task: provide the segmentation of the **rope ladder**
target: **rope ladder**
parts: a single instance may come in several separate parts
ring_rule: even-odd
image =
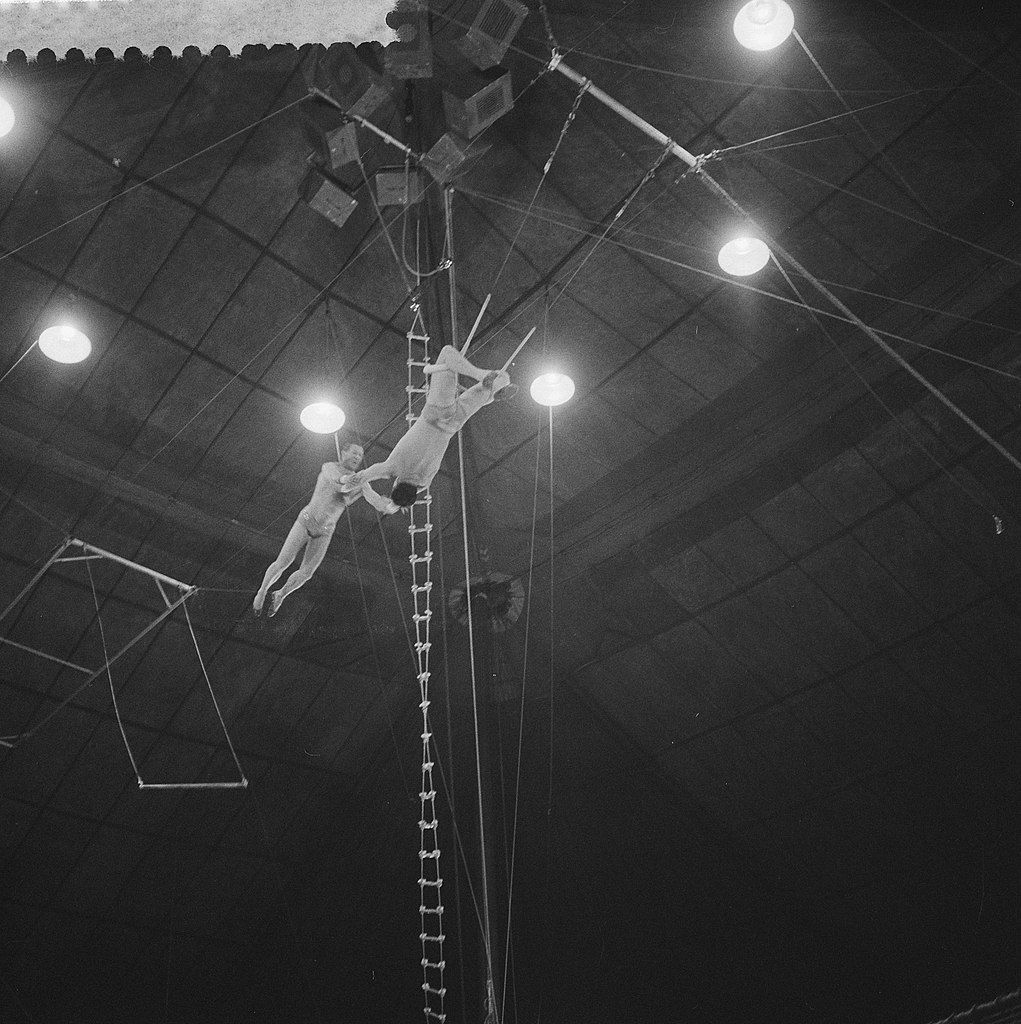
[[[409,532],[411,551],[409,558],[412,575],[413,620],[415,629],[414,650],[422,716],[422,749],[419,878],[424,1010],[425,1021],[445,1022],[444,948],[442,882],[434,779],[433,736],[430,717],[429,670],[431,603],[432,582],[431,577],[432,549],[431,494],[427,491],[410,508]],[[416,398],[427,393],[427,382],[417,383],[428,360],[429,338],[422,315],[420,302],[417,297],[412,302],[414,319],[408,335],[408,409],[406,417],[409,427],[419,416],[414,410]]]

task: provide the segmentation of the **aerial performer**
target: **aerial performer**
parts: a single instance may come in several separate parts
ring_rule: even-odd
[[[304,554],[298,568],[290,575],[281,588],[271,594],[268,615],[275,615],[284,599],[312,577],[324,558],[337,522],[346,509],[363,496],[376,510],[386,515],[398,511],[397,505],[381,496],[365,483],[357,479],[356,471],[365,453],[360,445],[350,442],[341,450],[339,462],[332,461],[323,463],[310,501],[298,514],[276,559],[269,565],[253,602],[253,611],[260,616],[269,590],[304,549]]]
[[[509,375],[503,370],[488,371],[474,366],[454,347],[447,345],[442,349],[436,362],[422,368],[430,377],[426,401],[421,415],[398,442],[388,458],[356,474],[356,479],[366,487],[366,498],[372,491],[368,482],[383,478],[396,478],[389,499],[394,508],[408,508],[417,500],[420,489],[427,489],[438,471],[451,439],[478,410],[491,403],[499,392],[510,384]],[[473,378],[477,383],[458,396],[458,374]]]

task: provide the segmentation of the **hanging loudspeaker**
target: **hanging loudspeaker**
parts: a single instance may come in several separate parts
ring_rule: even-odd
[[[464,56],[481,69],[486,69],[499,64],[528,14],[528,9],[516,0],[485,0],[467,32],[456,44]]]
[[[337,101],[346,112],[370,119],[392,98],[383,79],[362,61],[351,42],[332,44],[328,49],[320,53],[311,75],[310,85],[318,88]]]
[[[484,71],[476,71],[472,69],[461,69],[447,76],[444,83],[443,102],[448,125],[467,138],[472,138],[513,108],[510,72],[500,66]]]
[[[303,191],[303,197],[311,208],[325,217],[338,228],[342,227],[357,206],[357,200],[342,189],[339,185],[313,170],[306,180]]]

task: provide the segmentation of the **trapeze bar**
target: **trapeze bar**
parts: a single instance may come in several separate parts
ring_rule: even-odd
[[[139,780],[138,789],[170,790],[181,789],[230,789],[247,788],[248,784],[247,777],[238,781],[224,782],[201,782],[179,783],[146,783]]]
[[[350,112],[341,104],[326,93],[316,87],[310,88],[310,94],[320,99],[339,110],[344,116],[356,122],[417,161],[420,159],[419,154],[388,133],[360,115]]]
[[[101,559],[106,556],[95,554],[94,555],[72,556],[59,558],[54,561],[57,563],[66,563],[88,561]]]
[[[184,583],[150,568],[78,539],[72,539],[69,545],[78,547],[99,557],[105,558],[149,576],[157,581],[161,581],[180,590],[191,591],[195,589],[191,584]]]
[[[696,157],[645,120],[596,86],[591,81],[559,60],[550,63],[550,68],[559,72],[580,86],[585,86],[588,93],[665,147],[669,146],[670,150],[690,167],[699,165]]]
[[[92,675],[95,670],[65,660],[45,652],[17,642],[5,637],[0,637],[0,643],[4,643],[29,653],[59,664],[87,675]]]

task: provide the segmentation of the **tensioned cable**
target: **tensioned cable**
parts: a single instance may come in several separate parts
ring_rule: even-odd
[[[525,601],[526,610],[521,678],[521,694],[519,712],[515,789],[508,889],[506,937],[505,941],[504,964],[510,958],[516,849],[524,726],[525,699],[530,633],[530,620],[537,518],[538,486],[542,433],[539,429],[537,436],[533,496],[533,504],[528,575],[528,584]],[[504,970],[500,1018],[505,1019],[508,971]]]
[[[479,838],[484,922],[483,935],[488,964],[488,979],[490,992],[493,984],[493,970],[490,923],[485,827],[482,791],[483,785],[481,759],[474,635],[473,612],[471,597],[471,585],[465,473],[462,432],[458,430],[458,458],[460,474],[460,488],[463,546],[465,565],[465,581],[467,608],[470,666],[477,788],[477,805],[479,820]]]
[[[8,368],[0,377],[0,383],[2,383],[13,371],[34,349],[39,343],[37,338]]]
[[[390,234],[388,225],[384,220],[373,189],[368,179],[361,156],[356,147],[355,156],[367,191],[369,195],[379,224],[380,230],[384,235],[404,284],[406,292],[410,295],[413,289],[407,273]],[[406,203],[408,198],[406,193],[405,197]]]
[[[198,660],[219,721],[230,752],[239,773],[240,781],[247,788],[248,780],[238,758],[235,748],[229,734],[217,699],[214,692],[201,650],[200,650],[194,628],[191,621],[186,599],[181,605]]]
[[[441,765],[441,779],[452,818],[456,815],[454,800],[454,789],[456,782],[454,774],[453,739],[453,719],[450,695],[450,678],[447,608],[444,545],[442,524],[437,533],[439,556],[440,586],[442,598],[440,602],[441,625],[443,638],[444,692],[447,732],[447,759],[450,769],[450,782],[449,789]],[[463,948],[464,937],[462,915],[462,900],[460,888],[460,860],[454,857],[455,883],[454,887],[458,942],[463,954],[458,957],[459,979],[462,1007],[467,1006]],[[467,872],[467,860],[465,866]]]
[[[139,786],[143,783],[138,766],[127,738],[121,715],[113,681],[108,649],[94,579],[90,562],[85,562],[90,584],[100,635],[104,658],[104,665],[108,678],[112,702],[118,727],[133,770]]]
[[[889,168],[920,210],[924,212],[931,221],[935,222],[936,218],[900,171],[886,152],[878,143],[869,130],[852,109],[843,95],[830,78],[796,29],[792,29],[792,34],[820,76],[838,99],[866,137],[876,154]]]
[[[947,42],[942,38],[914,20],[901,10],[885,0],[876,0],[880,4],[906,21],[919,31],[924,33],[961,59],[1016,96],[1021,96],[1021,91],[1010,85],[988,70],[989,69]]]
[[[850,285],[824,278],[819,279],[831,287],[881,299],[887,302],[908,307],[1003,332],[1015,337],[1021,334],[1017,329],[971,316]],[[676,238],[619,225],[611,242],[627,248],[615,239],[622,235],[661,242],[674,248],[686,249],[711,256],[716,254],[702,246]],[[541,206],[535,208],[533,216],[551,223],[595,236],[589,229],[589,221],[583,226],[581,214],[572,221],[559,211]],[[525,209],[523,203],[476,190],[461,189],[465,195],[518,211]],[[650,203],[637,212],[626,224],[632,224],[648,210]],[[789,145],[799,145],[843,136],[833,135]],[[656,200],[670,193],[671,187],[668,183]],[[779,146],[753,152],[766,152],[789,147]],[[905,340],[912,344],[922,344],[894,336],[895,340]],[[754,154],[750,152],[741,155],[750,156]],[[997,373],[996,368],[986,367]]]
[[[134,184],[119,191],[108,199],[89,208],[11,250],[7,250],[0,255],[1,262],[54,233],[99,210],[120,198],[137,189],[141,188],[162,176],[205,154],[226,142],[255,128],[274,117],[309,99],[310,95],[305,95],[200,150]]]
[[[656,73],[672,78],[692,81],[702,84],[714,84],[784,92],[815,94],[823,94],[829,91],[823,88],[803,87],[769,83],[709,77],[694,73],[681,72],[656,66],[634,62],[582,50],[573,49],[577,55],[635,70]],[[893,89],[849,89],[844,91],[849,93],[864,94],[874,94],[889,93],[897,91]],[[919,92],[946,92],[962,87],[946,86],[920,87]]]
[[[952,473],[941,461],[916,439],[897,414],[889,406],[854,364],[828,330],[823,322],[807,304],[802,294],[786,270],[776,258],[770,257],[805,310],[809,312],[821,332],[833,349],[837,352],[874,399],[887,414],[911,445],[923,453],[947,479],[953,483],[980,508],[991,516],[998,524],[1002,524],[1002,519],[990,505]]]
[[[768,156],[764,159],[782,166],[787,170],[809,179],[822,186],[847,195],[891,215],[938,234],[997,259],[1021,268],[1021,261],[976,243],[954,233],[887,206],[875,200],[819,177],[809,172],[793,166],[778,158]]]
[[[577,114],[584,95],[588,87],[587,83],[583,83],[579,88],[569,112],[561,128],[559,136],[550,153],[544,165],[541,176],[526,210],[511,241],[497,274],[488,290],[490,293],[494,292],[502,274],[514,250],[521,233],[526,223],[561,145]]]
[[[662,254],[624,243],[616,238],[610,238],[609,242],[627,251],[659,261],[790,305],[800,306],[796,300],[706,269],[689,264]],[[871,328],[884,337],[902,342],[993,373],[1020,382],[1021,376],[991,365],[888,331],[877,328]],[[533,212],[534,217],[594,238],[599,237],[594,231],[551,216],[542,217]],[[807,308],[820,315],[843,322],[854,324],[853,320],[837,312],[808,305]],[[484,194],[466,191],[466,193],[499,205],[502,201]],[[523,312],[518,310],[505,326],[514,322]],[[980,321],[974,322],[1002,330],[1010,330]],[[835,287],[846,287],[838,284],[818,279]],[[879,295],[894,302],[903,301]],[[931,310],[940,314],[945,311]],[[645,236],[655,238],[659,236]]]
[[[0,741],[9,746],[19,744],[32,737],[58,713],[93,683],[106,668],[160,624],[193,593],[193,587],[171,604],[140,632],[105,665],[91,674],[84,682],[58,703],[39,721],[31,728],[20,733],[0,736]]]
[[[715,158],[741,150],[747,147],[778,138],[850,116],[856,118],[857,114],[908,98],[918,95],[921,90],[914,90],[880,100],[855,109],[849,108],[842,112],[804,124],[740,143],[711,151],[706,157]]]

